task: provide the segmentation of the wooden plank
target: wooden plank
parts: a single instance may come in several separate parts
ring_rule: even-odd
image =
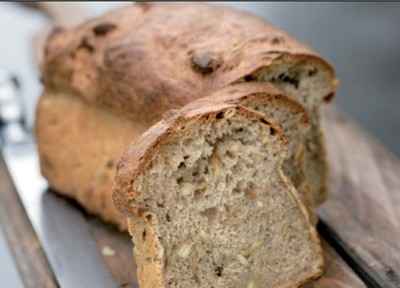
[[[347,175],[335,161],[343,158],[342,151],[336,146],[337,151],[333,160],[331,159],[333,175],[331,185],[332,197],[320,212],[330,229],[332,227],[338,232],[331,242],[335,245],[342,241],[339,246],[348,248],[343,252],[351,255],[352,260],[359,264],[357,259],[361,259],[363,273],[368,272],[373,278],[366,280],[371,282],[379,280],[389,281],[382,276],[391,278],[396,280],[396,261],[397,254],[392,252],[398,247],[398,243],[383,232],[391,232],[394,224],[385,218],[386,209],[376,210],[376,202],[366,196],[368,209],[373,209],[374,219],[360,217],[359,210],[349,209],[353,206],[347,201],[359,201],[359,198],[349,195],[349,189],[351,181],[343,182],[343,174]],[[0,164],[0,186],[1,190],[0,215],[17,263],[27,287],[56,287],[56,283],[36,237],[28,221],[11,182],[3,162]],[[121,233],[89,216],[85,218],[89,223],[91,233],[99,251],[102,255],[104,262],[121,287],[137,287],[135,272],[136,268],[132,258],[132,246],[128,235]],[[305,287],[364,287],[361,281],[330,247],[324,243],[328,268],[324,277]],[[330,133],[329,138],[334,137],[336,126],[347,122],[336,124],[332,122],[327,128]],[[356,137],[354,145],[361,145],[357,139],[358,135],[351,133],[352,137]],[[396,166],[391,162],[384,164],[396,170]],[[380,226],[367,230],[369,223]],[[371,237],[366,233],[372,230],[376,233]],[[362,261],[369,263],[372,258],[371,266],[365,266]],[[329,147],[332,156],[332,142],[328,142]],[[332,236],[332,231],[325,233],[326,235]],[[379,149],[379,153],[387,153]],[[382,285],[370,287],[384,287]],[[392,285],[386,287],[397,287]],[[379,274],[380,278],[374,274]]]
[[[132,257],[132,247],[130,239],[127,234],[121,233],[112,227],[101,222],[90,216],[80,217],[81,221],[87,221],[89,229],[100,255],[102,255],[102,259],[120,287],[138,287],[135,273],[136,267]],[[327,265],[326,275],[317,281],[306,287],[345,287],[344,283],[349,287],[364,287],[361,281],[330,247],[324,244],[326,253]],[[42,253],[38,257],[36,254],[23,251],[20,257],[15,257],[18,265],[24,267],[27,265],[33,266],[29,269],[36,269],[34,273],[23,274],[24,282],[28,283],[27,287],[54,287],[56,285],[51,272],[41,250],[38,250]],[[8,203],[7,207],[0,212],[10,211],[16,215],[3,217],[1,219],[14,219],[17,223],[24,214],[27,227],[22,229],[16,228],[22,226],[9,222],[14,225],[3,224],[6,228],[15,227],[16,233],[25,235],[26,231],[34,233],[27,220],[22,207],[18,200],[15,190],[9,190],[13,192],[13,200],[8,201],[2,201],[2,203]],[[14,188],[4,167],[0,166],[0,179],[5,179],[4,181],[0,181],[2,190]],[[47,284],[40,283],[40,279],[31,280],[32,275],[39,276],[42,270],[46,272],[43,277],[47,276],[52,280],[51,284]],[[22,236],[17,236],[11,244],[14,249],[19,249],[19,245],[24,241]],[[28,244],[35,243],[40,248],[37,238],[34,240],[26,240]],[[82,214],[78,207],[71,207],[77,209],[77,213]],[[57,213],[57,209],[53,209],[53,213]],[[5,183],[9,185],[7,189]],[[52,284],[54,286],[45,286]],[[51,218],[51,215],[46,216]],[[20,204],[16,206],[15,203]]]
[[[103,260],[115,279],[121,287],[137,287],[136,266],[133,256],[133,247],[131,238],[127,233],[123,233],[119,231],[113,226],[105,224],[97,219],[91,218],[89,221],[92,231],[93,236],[97,244],[99,250],[103,256]]]
[[[129,287],[136,288],[138,287],[136,275],[136,265],[133,260],[132,251],[133,247],[130,238],[127,234],[119,232],[113,227],[103,223],[96,219],[92,218],[89,221],[92,227],[93,234],[98,246],[98,249],[103,252],[104,260],[115,278],[122,287]],[[311,283],[307,284],[302,288],[341,288],[345,287],[362,288],[366,287],[362,281],[327,243],[323,240],[323,246],[325,255],[326,266],[326,270],[323,277]]]
[[[363,132],[353,123],[338,113],[327,110],[325,114],[324,128],[326,132],[328,154],[331,171],[329,186],[331,194],[328,202],[321,208],[320,213],[323,222],[321,231],[352,264],[352,266],[370,287],[400,287],[400,208],[400,161],[393,155],[384,149],[382,145]]]
[[[25,287],[30,288],[38,288],[36,287],[50,288],[57,287],[57,285],[37,237],[24,210],[13,185],[2,157],[0,157],[0,223],[16,263],[23,282]]]
[[[312,283],[307,284],[302,288],[342,288],[346,287],[357,288],[363,288],[367,287],[360,279],[343,260],[339,256],[335,251],[326,241],[321,241],[324,249],[326,265],[326,270],[323,277],[319,279]]]

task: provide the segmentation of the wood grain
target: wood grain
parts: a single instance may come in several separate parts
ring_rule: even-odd
[[[319,279],[312,283],[307,284],[302,288],[343,288],[347,287],[356,288],[363,288],[367,287],[345,262],[340,257],[335,251],[326,241],[322,241],[322,245],[324,250],[325,255],[326,266],[326,270],[323,277]]]
[[[327,110],[325,114],[324,128],[326,132],[329,160],[331,171],[329,186],[331,194],[328,202],[321,208],[320,215],[325,224],[325,236],[334,242],[363,279],[372,287],[400,287],[400,163],[398,159],[383,148],[383,146],[360,130],[355,124],[338,113]]]
[[[0,223],[16,263],[23,282],[25,287],[30,288],[38,288],[36,287],[50,288],[57,287],[55,279],[36,235],[24,210],[16,192],[2,157],[0,157]]]
[[[93,218],[88,220],[91,227],[93,236],[96,242],[98,248],[102,253],[104,261],[114,277],[121,287],[137,287],[136,270],[136,265],[133,258],[133,245],[130,236],[126,233],[122,233],[112,226],[105,224],[97,219]]]
[[[374,140],[367,136],[356,126],[335,112],[327,112],[325,124],[331,169],[330,187],[331,193],[330,200],[319,210],[322,222],[318,227],[329,244],[324,243],[328,269],[322,278],[305,286],[318,288],[331,287],[400,287],[398,274],[400,270],[399,251],[399,212],[397,208],[400,204],[399,199],[400,180],[398,176],[400,169],[399,161]],[[20,272],[26,287],[57,287],[56,282],[38,241],[23,210],[3,162],[0,162],[0,220],[15,257]],[[93,240],[101,254],[106,246],[109,252],[102,254],[102,259],[120,287],[137,287],[135,272],[135,264],[132,257],[132,246],[128,235],[123,234],[90,216],[83,219],[88,222]],[[359,276],[366,282],[367,286],[360,280]],[[356,269],[358,277],[352,269]],[[339,255],[333,248],[339,251]],[[343,261],[341,255],[347,262]]]

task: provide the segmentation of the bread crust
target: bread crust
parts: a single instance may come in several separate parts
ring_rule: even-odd
[[[224,103],[244,106],[251,102],[259,104],[271,103],[273,101],[280,101],[286,106],[288,110],[295,114],[300,114],[302,123],[305,127],[309,126],[309,116],[303,105],[291,97],[283,94],[282,91],[273,86],[272,84],[264,82],[252,82],[248,83],[238,83],[223,88],[215,92],[210,95],[195,101],[193,104],[186,105],[186,107],[191,107],[191,105],[198,105],[203,102],[205,103],[210,102],[217,103]],[[273,118],[268,120],[273,121]]]
[[[122,113],[136,121],[151,122],[157,121],[166,110],[181,107],[194,100],[221,88],[244,79],[278,63],[291,62],[301,63],[310,62],[320,66],[331,75],[331,90],[329,94],[334,94],[335,77],[333,68],[315,52],[292,38],[284,32],[268,24],[262,19],[245,12],[220,6],[212,6],[201,4],[164,4],[135,5],[114,11],[70,30],[59,30],[50,36],[46,45],[43,69],[43,77],[46,89],[67,90],[72,92],[88,102],[110,107],[117,113]]]
[[[140,135],[148,127],[143,127],[130,120],[98,107],[88,105],[79,98],[66,94],[53,94],[44,94],[40,99],[37,107],[35,131],[39,155],[41,173],[48,180],[50,187],[59,193],[74,199],[82,205],[88,213],[99,215],[103,220],[116,224],[122,231],[127,229],[126,221],[115,208],[112,202],[111,192],[116,164],[123,151],[131,141]]]

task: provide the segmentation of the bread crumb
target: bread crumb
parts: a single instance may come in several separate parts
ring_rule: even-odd
[[[114,256],[115,254],[115,250],[114,250],[110,247],[106,245],[106,247],[105,245],[102,249],[102,254],[105,256]]]
[[[247,260],[244,256],[239,254],[238,256],[237,254],[237,258],[241,264],[247,266],[249,264]]]
[[[189,243],[187,244],[182,245],[178,251],[178,256],[182,257],[180,258],[185,258],[189,256],[190,252],[191,252],[192,244]]]

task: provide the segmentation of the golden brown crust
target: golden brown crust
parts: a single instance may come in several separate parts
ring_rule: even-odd
[[[115,172],[115,167],[120,156],[131,141],[143,133],[147,127],[140,126],[124,117],[120,117],[111,112],[95,106],[86,104],[80,99],[69,94],[44,94],[40,99],[37,108],[35,129],[40,162],[41,171],[48,181],[50,186],[60,193],[76,200],[84,207],[87,212],[95,214],[104,220],[118,225],[122,230],[126,230],[126,221],[113,205],[112,200],[112,184]]]
[[[189,123],[214,121],[223,115],[220,113],[230,113],[226,111],[232,109],[250,119],[255,119],[262,122],[271,129],[271,133],[277,134],[281,141],[282,145],[287,145],[287,141],[281,128],[273,124],[263,117],[263,115],[252,110],[249,110],[241,106],[223,103],[208,102],[201,100],[184,107],[168,118],[160,121],[147,130],[138,140],[131,144],[120,160],[117,166],[117,176],[115,177],[113,197],[114,203],[119,210],[126,215],[131,215],[140,216],[141,212],[141,207],[134,207],[131,202],[135,199],[137,193],[133,188],[134,181],[146,168],[150,164],[152,159],[162,144],[167,142],[170,138],[174,136],[175,132],[185,128]]]
[[[310,49],[294,40],[284,32],[266,23],[261,19],[247,13],[219,6],[211,6],[200,4],[165,4],[136,5],[115,11],[73,29],[55,32],[47,43],[43,70],[46,89],[60,89],[71,90],[87,101],[111,107],[118,113],[124,113],[136,121],[154,122],[166,111],[172,108],[181,107],[194,99],[238,81],[247,75],[254,74],[278,61],[314,62],[322,66],[332,76],[332,91],[334,87],[334,72],[331,66]]]

